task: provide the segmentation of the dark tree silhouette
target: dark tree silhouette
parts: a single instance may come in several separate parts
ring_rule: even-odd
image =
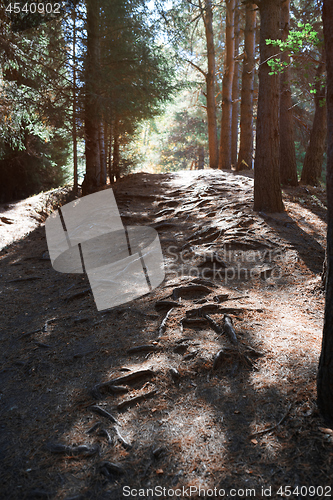
[[[333,426],[333,0],[323,0],[323,19],[327,74],[327,123],[328,127],[327,190],[328,214],[327,251],[327,263],[326,296],[325,313],[321,357],[320,355],[317,383],[318,406],[324,418]]]

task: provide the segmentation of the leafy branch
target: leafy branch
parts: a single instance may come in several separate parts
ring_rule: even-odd
[[[317,31],[315,31],[311,24],[307,23],[308,24],[298,23],[299,30],[290,31],[286,40],[286,41],[266,39],[266,45],[272,45],[279,48],[281,52],[288,52],[289,56],[294,56],[302,52],[304,52],[320,44]],[[278,74],[284,71],[290,64],[290,63],[281,60],[280,55],[267,61],[267,63],[271,69],[270,75]],[[316,91],[312,90],[313,94]]]

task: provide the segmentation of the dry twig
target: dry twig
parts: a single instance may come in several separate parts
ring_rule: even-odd
[[[288,407],[287,411],[277,424],[268,428],[253,433],[248,437],[252,438],[256,436],[261,435],[274,431],[279,425],[283,423],[283,422],[286,418],[287,417],[292,406],[291,403]]]

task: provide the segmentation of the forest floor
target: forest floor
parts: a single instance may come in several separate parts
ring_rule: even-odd
[[[158,174],[132,174],[113,187],[124,225],[154,226],[160,234],[166,273],[164,283],[147,295],[112,309],[98,312],[86,276],[55,272],[49,260],[43,220],[61,197],[68,200],[66,189],[19,202],[0,206],[0,234],[4,243],[0,253],[0,498],[6,500],[44,499],[107,500],[142,498],[314,498],[331,497],[333,431],[327,429],[316,408],[316,374],[321,345],[324,301],[320,278],[324,256],[326,223],[325,195],[323,189],[304,187],[284,189],[285,214],[269,214],[252,212],[253,182],[250,175],[208,170]],[[231,318],[236,338],[223,328],[225,315]]]

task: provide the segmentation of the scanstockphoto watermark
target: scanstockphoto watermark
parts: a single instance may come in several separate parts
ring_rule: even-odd
[[[144,488],[136,489],[129,486],[123,486],[123,497],[132,498],[160,498],[193,498],[195,495],[203,498],[221,498],[225,497],[238,498],[255,498],[257,493],[255,488],[231,488],[227,490],[223,488],[204,488],[193,486],[175,488],[171,488],[159,486],[156,486],[152,488]]]
[[[201,257],[189,250],[185,249],[179,252],[176,246],[169,246],[166,251],[166,272],[174,277],[190,276],[217,280],[227,284],[233,281],[238,280],[248,281],[258,278],[265,279],[269,278],[276,281],[282,278],[286,265],[290,266],[290,264],[295,262],[295,254],[291,251],[284,251],[280,249],[246,250],[232,249],[226,245],[223,248],[205,253]]]

